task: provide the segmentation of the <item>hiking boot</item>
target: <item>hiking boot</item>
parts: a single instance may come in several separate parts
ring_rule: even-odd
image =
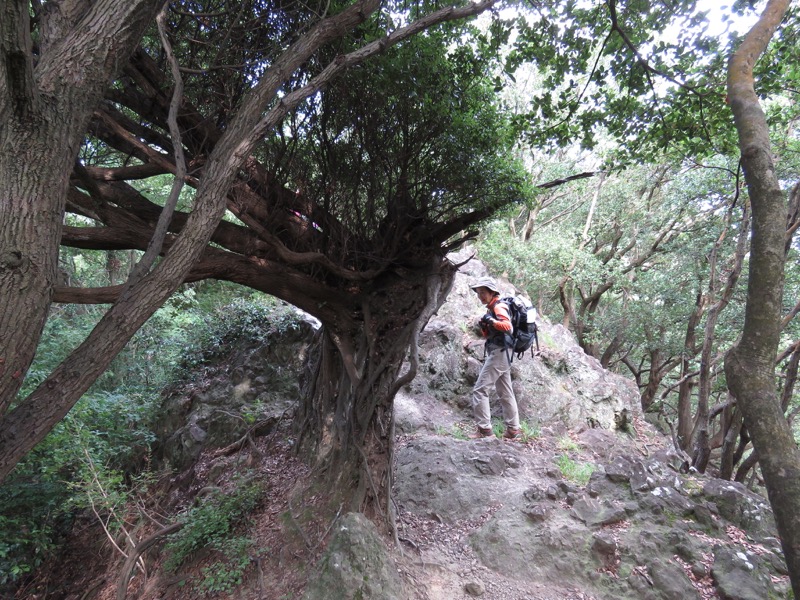
[[[511,439],[509,440],[517,439],[521,433],[521,431],[519,428],[507,427],[503,435],[503,439]]]
[[[477,427],[475,432],[468,437],[471,439],[479,439],[486,438],[495,436],[491,428],[485,428]]]

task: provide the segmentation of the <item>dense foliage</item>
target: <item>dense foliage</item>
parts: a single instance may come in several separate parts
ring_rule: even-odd
[[[112,366],[56,428],[19,466],[0,488],[0,588],[14,582],[53,557],[63,536],[68,533],[76,515],[85,509],[92,519],[101,519],[112,533],[125,526],[132,500],[148,493],[148,483],[156,474],[150,450],[154,437],[150,427],[158,418],[163,387],[190,376],[194,369],[225,354],[233,341],[249,336],[256,342],[274,334],[276,328],[296,327],[297,315],[259,294],[244,294],[234,286],[211,282],[184,288],[150,319],[114,362]],[[99,311],[69,307],[57,311],[49,320],[32,373],[45,372],[84,336],[97,320]],[[79,263],[95,255],[72,257]]]
[[[693,2],[654,3],[645,13],[636,2],[542,8],[539,20],[520,19],[520,40],[507,57],[506,72],[528,76],[513,96],[520,126],[527,134],[520,150],[527,159],[539,190],[530,208],[513,211],[484,231],[480,245],[482,256],[530,295],[546,315],[572,329],[583,349],[609,367],[633,377],[641,389],[642,407],[665,428],[702,471],[713,450],[712,468],[724,477],[742,480],[751,472],[749,437],[726,383],[722,360],[742,334],[749,257],[750,206],[739,161],[738,137],[724,90],[726,58],[747,29],[741,16],[753,22],[751,8],[739,3],[725,35],[710,35],[703,13],[692,12]],[[797,434],[796,361],[795,244],[791,241],[797,226],[797,183],[800,178],[794,130],[796,107],[792,93],[776,81],[794,81],[791,43],[798,29],[797,10],[788,12],[780,32],[754,74],[771,132],[783,189],[789,197],[786,275],[778,384],[785,413]],[[545,47],[535,42],[546,29],[566,41]],[[671,35],[654,26],[658,21],[671,19]],[[542,146],[556,151],[542,154]]]

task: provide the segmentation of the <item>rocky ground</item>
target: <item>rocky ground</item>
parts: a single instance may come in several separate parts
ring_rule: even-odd
[[[765,501],[740,485],[682,472],[677,457],[660,444],[663,438],[639,421],[626,433],[586,427],[580,431],[545,428],[520,441],[463,439],[470,422],[461,420],[434,431],[421,430],[398,438],[396,460],[397,545],[380,535],[362,515],[347,514],[330,523],[310,523],[299,518],[315,499],[300,507],[289,504],[290,492],[307,471],[293,455],[287,431],[280,426],[247,444],[204,452],[193,467],[165,484],[173,496],[160,499],[165,508],[190,502],[211,487],[223,489],[236,484],[236,473],[247,471],[265,484],[262,500],[246,521],[255,549],[243,585],[231,594],[202,595],[194,584],[220,557],[201,551],[179,575],[169,577],[158,571],[163,559],[157,548],[148,557],[147,577],[135,571],[128,588],[128,598],[249,598],[267,600],[353,598],[420,600],[464,600],[479,597],[494,600],[726,599],[757,600],[788,597],[788,582]],[[94,521],[88,519],[61,563],[49,572],[49,581],[25,589],[18,598],[116,599],[123,562]],[[142,540],[159,528],[153,523],[136,533]],[[571,466],[591,465],[591,476]]]
[[[511,442],[496,440],[461,442],[468,455],[460,454],[463,459],[473,456],[479,473],[477,484],[472,489],[476,496],[465,498],[447,497],[450,486],[442,486],[440,499],[455,503],[448,508],[439,506],[439,512],[429,508],[438,504],[419,500],[412,492],[420,483],[425,487],[438,484],[408,481],[401,477],[398,486],[402,491],[401,508],[398,521],[399,537],[404,549],[408,576],[420,598],[435,600],[456,600],[479,597],[501,600],[581,600],[593,598],[578,585],[563,581],[550,581],[516,576],[507,569],[497,570],[484,563],[482,552],[472,543],[497,520],[497,527],[527,528],[538,519],[537,510],[529,510],[518,523],[502,525],[499,517],[515,503],[509,497],[516,486],[516,492],[526,494],[528,483],[553,470],[553,439],[538,438],[525,442]],[[419,449],[438,445],[437,440],[408,438],[401,441],[399,452],[403,470],[407,470],[416,459]],[[521,548],[510,545],[507,549],[509,554],[522,552]],[[452,447],[450,440],[440,440],[442,448]],[[502,545],[509,538],[502,534],[498,539]],[[513,478],[507,478],[509,468],[514,470]]]
[[[483,354],[469,326],[482,311],[469,288],[469,281],[486,273],[480,262],[467,263],[447,302],[429,324],[420,340],[420,374],[396,399],[395,505],[397,526],[396,540],[379,535],[372,523],[359,514],[339,514],[332,522],[315,521],[313,507],[324,498],[306,497],[301,507],[290,503],[291,491],[303,480],[307,468],[293,455],[289,422],[306,345],[314,326],[310,323],[269,347],[245,347],[235,350],[226,362],[173,391],[166,399],[158,452],[170,457],[177,470],[164,476],[131,509],[131,539],[138,544],[153,540],[138,567],[130,561],[130,581],[124,579],[130,546],[116,535],[117,549],[92,514],[78,522],[65,554],[20,590],[16,597],[80,600],[126,598],[186,600],[205,597],[274,600],[306,599],[459,600],[478,597],[493,600],[666,600],[703,599],[760,600],[789,597],[789,584],[769,508],[763,497],[735,484],[688,472],[682,456],[639,414],[637,388],[584,355],[564,328],[541,321],[541,353],[514,362],[515,387],[525,425],[523,438],[514,442],[495,438],[471,441],[470,393]],[[165,536],[157,535],[182,510],[201,502],[204,495],[234,493],[244,475],[261,486],[258,502],[234,533],[252,540],[242,583],[205,596],[198,582],[210,574],[221,577],[226,553],[200,547],[174,575],[163,572]],[[240,416],[258,411],[255,429]]]

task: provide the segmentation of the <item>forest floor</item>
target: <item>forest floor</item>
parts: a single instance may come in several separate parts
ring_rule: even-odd
[[[300,600],[309,574],[325,548],[333,523],[313,519],[314,504],[326,501],[321,497],[306,498],[301,508],[291,504],[292,494],[308,474],[306,466],[296,457],[287,431],[276,431],[226,456],[220,450],[207,452],[192,470],[154,487],[149,498],[129,507],[131,520],[140,523],[128,531],[139,544],[172,520],[167,515],[192,505],[212,486],[224,489],[237,484],[237,474],[247,470],[265,484],[262,499],[246,519],[247,535],[254,543],[242,586],[207,595],[197,585],[220,558],[215,553],[200,549],[175,575],[163,575],[163,537],[144,556],[143,569],[133,569],[126,592],[119,591],[126,555],[131,551],[120,532],[109,535],[96,517],[88,513],[75,523],[65,551],[18,592],[14,600],[111,600],[136,599],[195,600],[211,597],[218,599]],[[386,540],[413,600],[462,600],[480,596],[489,600],[597,600],[579,590],[508,579],[481,565],[468,542],[468,535],[491,517],[492,507],[481,518],[448,524],[433,517],[425,518],[399,510],[397,517],[399,547]],[[525,443],[515,442],[531,452],[542,452],[544,443],[536,440]],[[208,479],[220,466],[221,460],[226,467],[223,478]]]

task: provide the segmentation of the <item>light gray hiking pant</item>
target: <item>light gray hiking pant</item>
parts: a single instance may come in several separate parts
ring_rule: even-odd
[[[505,349],[501,348],[494,348],[487,352],[483,366],[473,389],[472,402],[473,411],[476,424],[479,428],[492,428],[491,420],[489,396],[492,385],[495,385],[503,413],[503,419],[506,426],[516,429],[520,428],[517,404],[511,382],[511,369]]]

